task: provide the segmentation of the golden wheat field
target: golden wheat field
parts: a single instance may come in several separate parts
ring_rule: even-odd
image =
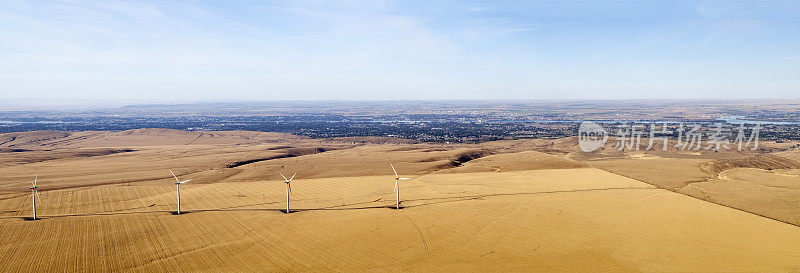
[[[580,158],[574,155],[573,140],[529,140],[443,145],[382,138],[313,139],[279,134],[244,132],[188,132],[165,130],[138,130],[122,132],[41,132],[0,134],[0,270],[7,272],[126,271],[245,271],[249,272],[326,271],[484,272],[489,271],[612,271],[707,272],[800,271],[800,228],[791,224],[797,187],[793,168],[766,170],[777,163],[768,158],[752,159],[745,168],[737,158],[752,158],[751,154],[715,158],[711,155],[682,161],[684,165],[670,164],[669,154]],[[30,184],[38,174],[40,193],[38,204],[40,220],[32,221]],[[291,213],[284,213],[286,193],[280,174],[298,174],[292,184]],[[170,168],[182,179],[193,179],[181,187],[182,214],[176,215],[176,190]],[[407,180],[400,180],[401,209],[396,209],[391,162]],[[772,220],[749,208],[786,212]],[[705,199],[681,191],[694,186],[709,193]],[[764,188],[785,191],[783,199],[766,198]],[[662,162],[643,170],[647,160]],[[670,168],[685,169],[672,175]]]

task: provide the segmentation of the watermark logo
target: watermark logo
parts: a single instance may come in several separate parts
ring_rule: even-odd
[[[736,125],[724,123],[699,123],[695,124],[662,122],[644,123],[611,123],[606,129],[596,122],[587,121],[580,124],[578,132],[578,140],[580,149],[584,152],[592,152],[604,147],[610,137],[614,137],[615,144],[614,148],[620,151],[629,150],[648,150],[659,148],[665,151],[673,148],[680,151],[712,150],[718,152],[723,149],[727,150],[736,149],[740,152],[746,148],[755,151],[759,146],[759,138],[762,128],[760,123],[743,123]]]
[[[609,137],[606,131],[603,127],[596,123],[590,121],[586,121],[581,123],[579,127],[578,134],[578,140],[580,149],[584,152],[592,152],[604,147]]]

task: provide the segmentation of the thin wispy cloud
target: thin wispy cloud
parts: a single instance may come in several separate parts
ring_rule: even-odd
[[[751,97],[756,93],[776,97],[794,96],[800,84],[787,78],[800,72],[790,61],[771,67],[769,61],[796,55],[800,44],[800,20],[793,16],[800,5],[790,2],[542,2],[402,1],[232,1],[221,3],[198,1],[8,1],[0,3],[0,97],[4,98],[219,99],[378,99],[636,97]],[[762,83],[771,77],[784,83],[764,90]],[[753,74],[764,75],[756,80],[745,76]],[[709,78],[706,68],[716,71]]]

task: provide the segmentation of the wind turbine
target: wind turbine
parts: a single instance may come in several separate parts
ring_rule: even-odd
[[[180,181],[174,173],[170,170],[171,175],[172,174],[176,181],[177,191],[177,214],[179,214],[181,213],[180,204],[180,185],[187,182],[191,181],[191,179],[183,181]]]
[[[399,177],[395,169],[392,164],[391,162],[390,165],[395,175],[395,179],[394,177],[395,183],[394,190],[396,194],[396,209],[399,209],[399,180],[409,180],[412,178],[403,178]]]
[[[32,190],[33,210],[33,220],[37,220],[37,199],[39,199],[37,181],[38,183],[38,176],[37,174],[33,183],[32,182],[32,187],[29,187],[30,190]]]
[[[286,187],[286,213],[290,213],[290,209],[289,205],[290,199],[291,190],[291,186],[290,184],[294,177],[295,177],[296,173],[294,174],[293,174],[291,178],[287,179],[284,175],[280,174],[284,178]]]

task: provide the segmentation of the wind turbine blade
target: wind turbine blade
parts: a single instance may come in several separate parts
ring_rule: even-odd
[[[38,173],[35,177],[35,181],[33,183],[33,187],[36,187],[37,186],[38,178]]]
[[[176,182],[180,183],[180,182],[176,175],[170,170],[170,172],[173,176],[175,178]]]
[[[282,174],[280,174],[284,179],[287,183],[289,180]]]
[[[413,178],[397,178],[400,180],[410,180]]]
[[[396,179],[394,188],[393,192],[396,192],[398,187],[398,182]]]
[[[39,192],[37,190],[36,192],[36,196],[37,200],[41,203],[41,200],[39,196]]]
[[[391,162],[390,165],[394,173],[396,178],[399,177],[395,169],[392,164]]]
[[[293,195],[291,185],[290,183],[287,183],[289,192],[291,197],[292,193]]]
[[[179,183],[181,184],[186,183],[190,181],[192,181],[192,179],[190,179],[180,182]]]
[[[296,174],[295,172],[289,180],[291,182],[296,175]]]

